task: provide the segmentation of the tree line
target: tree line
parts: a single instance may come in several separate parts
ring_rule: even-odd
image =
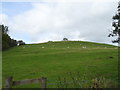
[[[0,34],[2,38],[2,48],[0,50],[3,50],[1,51],[6,50],[12,47],[19,45],[24,45],[26,43],[21,40],[17,41],[18,40],[12,39],[8,34],[8,30],[9,32],[8,26],[2,25],[0,25]]]

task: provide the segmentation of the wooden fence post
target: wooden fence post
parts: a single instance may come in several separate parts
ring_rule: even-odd
[[[10,90],[11,87],[12,89],[12,82],[13,84],[12,80],[13,82],[13,77],[11,76],[12,77],[8,77],[5,82],[5,86],[6,90]]]
[[[44,77],[37,79],[23,80],[17,81],[13,81],[13,77],[8,77],[5,82],[5,90],[11,90],[13,86],[19,85],[28,84],[36,83],[40,82],[41,88],[41,90],[45,90],[47,85],[46,86],[47,82],[47,78]]]
[[[42,77],[41,80],[41,90],[45,90],[46,89],[47,79],[47,78]]]

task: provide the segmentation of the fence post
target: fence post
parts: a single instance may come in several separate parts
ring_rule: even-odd
[[[5,82],[5,88],[6,90],[10,90],[11,87],[12,89],[12,82],[13,84],[12,80],[13,82],[13,77],[11,76],[12,77],[8,77]]]
[[[45,90],[46,89],[47,79],[47,78],[42,77],[41,80],[41,90]]]

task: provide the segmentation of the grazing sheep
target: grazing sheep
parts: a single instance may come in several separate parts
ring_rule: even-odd
[[[84,45],[82,48],[86,48]]]
[[[44,48],[43,46],[42,48]]]
[[[23,48],[25,48],[24,46]]]
[[[69,47],[70,46],[66,47],[69,48]]]

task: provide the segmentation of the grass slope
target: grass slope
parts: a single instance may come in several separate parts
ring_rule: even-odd
[[[11,76],[15,77],[14,78],[14,80],[21,80],[33,78],[46,77],[48,78],[48,82],[50,82],[50,80],[55,80],[59,77],[58,76],[64,77],[68,77],[70,76],[66,74],[69,72],[71,72],[75,74],[76,72],[80,72],[80,74],[81,76],[85,74],[88,79],[90,78],[100,77],[104,77],[108,79],[114,80],[118,78],[118,50],[116,46],[109,45],[105,44],[101,44],[89,42],[79,41],[62,41],[60,42],[50,42],[38,44],[33,44],[21,46],[18,46],[16,47],[3,52],[2,56],[3,60],[2,62],[3,72],[3,84],[4,82],[6,77]],[[36,85],[29,85],[17,86],[20,87],[39,87],[39,84],[34,84]],[[47,86],[50,87],[57,87],[53,85],[54,86]],[[85,47],[87,48],[83,48],[83,46]]]

